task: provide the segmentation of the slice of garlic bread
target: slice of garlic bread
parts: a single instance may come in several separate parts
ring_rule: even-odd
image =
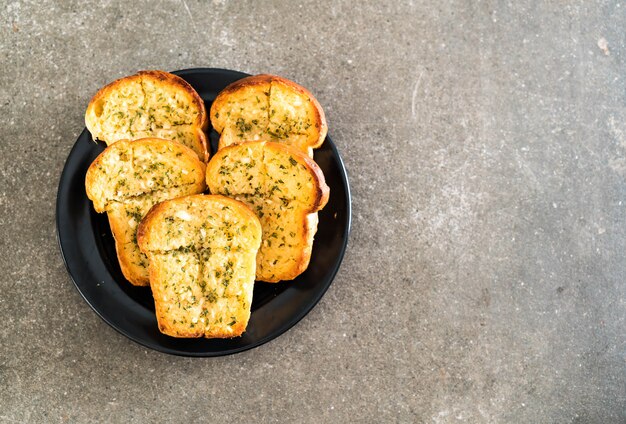
[[[245,331],[250,315],[254,282],[256,257],[261,241],[261,225],[254,213],[241,202],[220,195],[193,195],[163,202],[154,206],[139,226],[137,236],[140,249],[149,259],[150,284],[152,289],[159,328],[162,333],[176,337],[229,338],[239,336]]]
[[[201,193],[205,188],[205,166],[193,151],[180,143],[156,138],[145,138],[135,141],[121,140],[109,146],[96,158],[87,171],[85,184],[87,195],[93,203],[96,212],[107,212],[111,230],[115,240],[117,254],[121,269],[125,277],[134,285],[149,286],[148,265],[147,257],[139,251],[136,236],[137,226],[153,205],[165,200],[191,194]]]
[[[116,80],[99,90],[89,103],[85,116],[85,123],[93,138],[104,141],[109,145],[121,139],[131,140],[149,137],[154,137],[177,141],[192,149],[202,161],[208,161],[208,146],[205,132],[209,126],[203,101],[191,85],[178,76],[162,71],[142,71],[137,74]]]
[[[223,148],[217,152],[207,166],[207,184],[212,193],[230,196],[247,204],[259,217],[263,231],[263,239],[257,258],[256,278],[261,281],[274,282],[293,279],[302,273],[308,266],[310,260],[313,238],[317,228],[317,211],[321,210],[328,201],[329,189],[325,182],[323,174],[318,165],[304,153],[295,148],[278,143],[261,141],[240,143]]]
[[[313,150],[322,144],[327,133],[327,126],[323,109],[311,93],[303,87],[287,79],[272,75],[262,74],[241,79],[227,86],[217,97],[213,103],[210,112],[211,122],[216,131],[221,134],[218,148],[245,141],[270,141],[283,143],[297,148],[305,152],[312,158]]]

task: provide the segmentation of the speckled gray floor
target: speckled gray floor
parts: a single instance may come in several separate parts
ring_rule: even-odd
[[[611,1],[517,2],[414,1],[397,3],[204,1],[125,2],[116,0],[86,5],[78,1],[4,2],[1,10],[0,145],[0,422],[225,422],[626,423],[626,123],[626,4]],[[57,184],[65,159],[83,126],[83,112],[91,96],[104,83],[144,68],[172,69],[218,66],[252,73],[271,72],[290,77],[314,91],[327,113],[331,135],[343,154],[352,181],[354,220],[349,249],[336,281],[319,305],[297,326],[275,341],[246,353],[218,359],[186,359],[148,351],[113,331],[92,312],[72,285],[61,260],[55,237],[54,208]]]

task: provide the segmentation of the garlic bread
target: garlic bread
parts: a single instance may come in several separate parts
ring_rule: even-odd
[[[85,115],[85,123],[94,140],[102,140],[108,145],[122,139],[132,140],[141,138],[154,137],[177,141],[192,149],[202,161],[208,161],[208,146],[205,132],[209,126],[203,101],[194,89],[183,79],[171,73],[156,71],[142,71],[134,75],[119,79],[100,89],[90,102]]]
[[[146,138],[133,141],[121,140],[110,145],[96,158],[87,171],[85,183],[88,198],[92,201],[97,213],[107,212],[112,233],[114,237],[118,259],[124,276],[134,285],[145,286],[149,285],[147,257],[138,250],[136,235],[137,226],[153,205],[162,201],[190,194],[201,193],[205,188],[205,166],[191,149],[177,142],[155,138]]]
[[[149,274],[159,328],[162,333],[176,337],[229,338],[239,336],[245,331],[250,315],[254,282],[256,257],[261,241],[261,226],[257,217],[246,205],[233,199],[217,195],[191,195],[163,202],[153,207],[139,226],[137,237],[140,249],[149,259]]]
[[[329,190],[320,167],[303,152],[293,147],[281,143],[258,141],[236,144],[220,149],[207,165],[206,180],[211,193],[229,196],[247,204],[259,217],[263,231],[263,239],[257,257],[256,279],[261,281],[272,282],[294,279],[307,268],[310,260],[313,238],[317,228],[317,211],[321,210],[328,201]]]
[[[213,128],[220,134],[219,148],[245,141],[270,141],[282,143],[298,148],[312,157],[314,148],[321,146],[327,134],[327,126],[323,109],[311,93],[303,87],[287,79],[272,75],[263,74],[244,78],[233,83],[220,92],[211,107],[210,117]]]

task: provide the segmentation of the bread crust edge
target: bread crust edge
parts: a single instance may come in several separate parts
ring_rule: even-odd
[[[215,124],[214,116],[218,108],[222,106],[225,97],[232,94],[241,89],[267,83],[280,83],[287,86],[310,99],[314,107],[316,122],[319,126],[319,136],[316,142],[308,146],[309,154],[312,158],[312,149],[319,148],[323,143],[327,135],[328,129],[325,113],[319,102],[311,92],[306,88],[286,78],[271,74],[260,74],[246,77],[245,77],[230,84],[223,89],[218,95],[212,104],[210,110],[210,119],[214,129],[221,135],[224,128],[218,129]],[[226,147],[221,142],[220,136],[220,148]]]
[[[314,236],[317,231],[318,217],[317,212],[321,210],[327,204],[330,194],[330,189],[326,183],[323,172],[317,163],[304,152],[298,148],[281,143],[265,141],[250,141],[232,144],[221,149],[216,152],[211,161],[207,164],[206,177],[207,187],[214,185],[209,181],[209,177],[213,174],[212,168],[218,166],[219,157],[227,154],[231,151],[240,147],[248,143],[263,144],[265,149],[276,149],[287,152],[292,155],[296,156],[310,170],[315,182],[315,197],[310,207],[302,211],[301,218],[304,228],[305,237],[302,249],[299,256],[296,260],[296,265],[293,272],[274,279],[257,274],[257,280],[269,283],[277,283],[281,281],[288,281],[294,279],[308,268],[312,251],[312,247]]]
[[[209,122],[206,109],[204,102],[195,89],[186,81],[182,78],[174,74],[159,70],[144,70],[132,75],[119,78],[111,82],[99,89],[89,102],[85,114],[85,126],[89,131],[94,141],[100,140],[94,134],[94,122],[93,124],[94,109],[97,103],[109,93],[129,82],[136,81],[141,81],[142,76],[153,78],[171,85],[180,87],[191,95],[193,104],[197,106],[199,113],[194,123],[190,124],[196,129],[196,134],[203,148],[203,156],[201,160],[206,163],[210,157],[207,133]],[[107,141],[101,140],[110,145]]]
[[[161,320],[160,315],[161,302],[157,300],[162,297],[160,289],[157,285],[152,283],[158,280],[159,269],[152,265],[152,252],[147,248],[147,244],[150,242],[149,238],[148,229],[154,220],[159,219],[161,211],[167,208],[170,203],[182,201],[188,198],[194,197],[206,199],[207,198],[213,198],[225,203],[236,208],[241,213],[247,216],[256,228],[260,244],[262,231],[260,222],[257,216],[248,206],[241,202],[223,195],[215,194],[194,194],[164,201],[153,206],[141,222],[137,230],[137,239],[140,251],[148,257],[150,263],[149,267],[150,285],[155,301],[155,306],[157,321],[160,332],[171,337],[182,338],[232,338],[241,336],[245,331],[250,318],[250,312],[249,310],[245,321],[240,321],[231,327],[232,332],[222,331],[216,331],[207,333],[203,332],[180,331],[174,327],[169,325],[166,320]]]
[[[85,188],[87,196],[92,202],[97,213],[107,212],[107,216],[112,235],[115,241],[116,255],[122,272],[125,278],[132,284],[136,286],[148,286],[150,281],[135,271],[135,267],[129,262],[129,258],[123,254],[124,249],[122,240],[124,232],[123,224],[112,218],[107,206],[111,199],[98,199],[93,190],[95,176],[95,170],[110,152],[122,148],[130,148],[133,143],[142,142],[167,143],[173,143],[177,148],[182,150],[195,164],[198,169],[199,174],[205,175],[206,165],[201,161],[193,150],[182,144],[175,141],[151,137],[134,140],[120,140],[105,148],[90,165],[87,171],[85,179]],[[205,176],[197,180],[203,191],[206,187],[206,178]]]
[[[107,215],[112,234],[115,241],[116,255],[123,275],[133,286],[149,286],[149,279],[134,271],[137,268],[131,264],[127,255],[123,254],[123,245],[125,244],[120,241],[124,231],[120,223],[113,219],[110,214],[107,213]]]

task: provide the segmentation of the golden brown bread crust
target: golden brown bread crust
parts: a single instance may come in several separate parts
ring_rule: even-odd
[[[257,258],[257,280],[275,282],[294,279],[306,269],[309,263],[314,235],[317,229],[317,212],[325,206],[329,197],[329,190],[320,167],[303,152],[293,147],[278,143],[261,141],[236,144],[220,149],[208,164],[206,173],[207,183],[212,193],[224,194],[246,203],[259,215],[263,229],[263,240]]]
[[[305,163],[315,182],[314,187],[316,188],[315,199],[312,203],[309,209],[310,213],[316,212],[322,209],[327,203],[329,198],[330,190],[328,186],[325,182],[325,178],[321,169],[311,157],[305,154],[300,150],[292,146],[273,142],[265,142],[265,148],[280,152],[287,152],[293,156],[298,157],[298,161],[301,161]]]
[[[135,139],[151,137],[158,137],[178,141],[192,148],[204,163],[209,157],[206,133],[209,122],[204,103],[192,86],[183,79],[173,74],[157,70],[140,71],[136,74],[115,80],[99,90],[89,102],[85,115],[85,123],[93,138],[103,140],[109,145],[121,139]],[[176,134],[175,127],[168,127],[156,129],[139,125],[140,120],[131,120],[129,126],[129,133],[117,136],[101,128],[99,111],[106,100],[111,96],[131,86],[135,85],[138,91],[134,107],[142,107],[146,109],[147,95],[144,91],[144,81],[150,81],[158,84],[162,87],[168,87],[182,90],[190,99],[192,109],[198,112],[194,120],[188,124],[194,128],[195,139],[187,140],[184,136]],[[123,113],[128,113],[128,110],[119,110]],[[144,125],[152,126],[150,122]]]
[[[93,201],[96,212],[107,212],[121,269],[126,279],[134,285],[144,286],[149,285],[148,270],[148,260],[138,249],[136,237],[136,229],[142,218],[154,204],[167,199],[189,194],[202,192],[205,187],[205,165],[192,150],[179,143],[163,139],[148,138],[133,141],[121,140],[106,148],[91,164],[86,174],[85,185],[88,198]]]
[[[167,85],[176,86],[180,88],[191,95],[193,104],[199,112],[194,123],[196,127],[200,128],[203,132],[207,130],[209,121],[207,115],[204,102],[194,88],[186,81],[182,78],[174,74],[168,72],[157,70],[147,70],[138,72],[138,76],[145,76],[159,81]]]
[[[255,257],[261,241],[261,226],[255,214],[244,204],[223,196],[215,195],[191,195],[163,202],[154,206],[142,221],[136,233],[141,250],[150,258],[150,284],[152,289],[159,328],[162,333],[175,337],[187,337],[228,338],[240,336],[245,330],[250,316],[255,267]],[[175,240],[168,239],[172,229],[179,229],[183,225],[182,238]],[[211,234],[225,237],[211,238]]]
[[[316,149],[321,146],[327,134],[328,127],[324,111],[320,104],[310,91],[304,87],[292,81],[282,77],[277,76],[273,76],[272,82],[275,83],[283,84],[300,93],[309,99],[314,104],[315,119],[316,125],[319,125],[319,137],[316,143],[310,145],[310,148]]]
[[[148,266],[148,259],[135,248],[136,242],[133,237],[133,230],[129,227],[128,218],[124,219],[127,210],[126,205],[120,204],[110,205],[107,215],[110,227],[115,243],[116,252],[120,268],[125,278],[135,286],[149,286],[149,280],[147,272]]]
[[[211,174],[217,173],[216,168],[220,167],[220,158],[241,150],[243,146],[252,145],[263,145],[263,148],[279,152],[286,152],[293,156],[298,158],[297,160],[303,162],[312,176],[315,182],[315,199],[311,204],[309,208],[309,213],[317,212],[323,208],[327,203],[329,198],[330,190],[325,182],[325,178],[321,169],[314,160],[300,150],[292,146],[274,142],[260,141],[239,143],[227,146],[219,150],[219,157],[217,152],[213,160],[209,161],[206,168],[207,184],[212,191],[220,191],[220,187],[215,185],[215,181],[209,180]],[[213,184],[213,189],[211,189],[211,184]]]
[[[198,177],[204,182],[205,165],[190,148],[172,141],[156,138],[144,138],[136,140],[121,140],[109,146],[97,156],[90,166],[86,174],[85,182],[88,198],[94,202],[94,207],[97,212],[105,212],[108,205],[113,202],[144,194],[153,190],[153,184],[150,179],[160,180],[165,162],[153,167],[146,167],[145,161],[156,161],[160,160],[176,163],[177,167],[168,180],[174,186],[180,186],[198,183]],[[140,151],[141,156],[135,157],[134,150]],[[140,178],[134,174],[137,170],[141,172]],[[138,169],[134,169],[135,164]]]
[[[325,114],[320,104],[309,90],[292,81],[279,76],[267,74],[261,74],[244,78],[232,83],[219,93],[212,105],[210,111],[210,118],[214,129],[221,134],[219,142],[219,149],[236,142],[249,141],[273,141],[292,145],[306,152],[311,158],[313,155],[312,150],[321,146],[327,134],[327,124]],[[309,102],[312,106],[312,124],[317,130],[317,137],[313,140],[307,140],[304,144],[284,134],[277,134],[271,129],[275,129],[275,124],[271,124],[272,102],[270,93],[279,89],[284,89],[298,94],[301,99],[305,99],[304,103]],[[228,118],[224,116],[223,110],[227,110],[228,100],[240,95],[244,92],[252,90],[258,86],[257,102],[259,97],[263,98],[262,93],[266,94],[270,103],[267,106],[267,128],[263,128],[262,123],[260,128],[247,136],[240,134],[238,140],[232,140],[233,132],[228,124]]]
[[[211,122],[214,129],[221,134],[224,129],[223,123],[226,123],[217,117],[219,117],[218,112],[223,106],[228,96],[242,89],[249,87],[253,87],[272,83],[273,76],[268,74],[260,74],[243,78],[232,83],[225,87],[218,95],[211,105],[210,112]]]

